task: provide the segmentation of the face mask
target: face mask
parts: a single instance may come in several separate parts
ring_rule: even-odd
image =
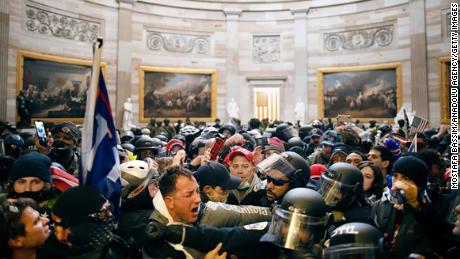
[[[31,192],[30,191],[26,192],[18,193],[14,192],[13,196],[16,198],[28,198],[32,199],[38,203],[40,203],[42,198],[42,191],[35,192]]]
[[[49,155],[52,160],[52,161],[56,162],[60,164],[66,168],[69,168],[72,162],[73,154],[74,156],[73,148],[70,146],[59,140],[57,140],[53,142]]]

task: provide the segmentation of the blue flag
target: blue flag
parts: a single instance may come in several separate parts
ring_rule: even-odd
[[[82,185],[91,186],[98,190],[101,194],[109,200],[114,209],[114,215],[118,219],[121,201],[121,184],[119,164],[119,156],[117,148],[116,128],[115,128],[108,94],[102,73],[99,73],[99,77],[98,84],[94,86],[90,85],[86,107],[83,132],[82,143],[82,161],[80,173],[80,181]],[[90,87],[96,87],[95,90]]]

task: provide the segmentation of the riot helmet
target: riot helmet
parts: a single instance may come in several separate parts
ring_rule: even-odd
[[[329,220],[329,216],[326,205],[320,194],[313,190],[305,188],[296,188],[287,192],[280,205],[275,208],[269,230],[261,239],[261,241],[272,243],[280,247],[292,250],[303,251],[310,250],[315,244],[319,244],[324,240],[326,232],[326,228]]]
[[[201,155],[204,153],[204,149],[208,140],[205,139],[201,137],[196,137],[190,145],[189,148],[189,152],[187,152],[191,157],[192,158],[196,157],[197,155]]]
[[[294,130],[293,126],[290,125],[286,123],[282,123],[276,127],[275,134],[275,136],[282,140],[286,142],[291,138],[295,136],[297,136],[297,134]]]
[[[136,156],[137,154],[137,159],[142,160],[146,158],[147,157],[152,157],[152,158],[158,154],[158,151],[161,146],[161,141],[157,139],[155,140],[151,138],[146,136],[141,136],[136,142],[134,152]]]
[[[155,138],[156,138],[163,142],[167,143],[169,139],[168,138],[167,136],[163,134],[163,132],[159,134],[154,137]]]
[[[226,138],[228,138],[236,133],[236,127],[231,124],[225,124],[219,129],[219,133],[220,133]]]
[[[5,137],[4,141],[5,155],[8,155],[13,157],[17,159],[20,155],[22,152],[24,144],[24,140],[23,139],[20,135],[16,134],[10,134]]]
[[[282,173],[288,178],[292,186],[297,187],[304,187],[308,183],[310,176],[310,170],[305,159],[298,154],[291,151],[287,151],[280,154],[274,153],[269,157],[257,164],[257,169],[262,175],[266,177],[270,177],[274,170],[280,171]]]
[[[381,257],[383,250],[383,234],[376,228],[368,224],[355,222],[344,224],[333,231],[329,243],[329,248],[325,250],[324,259],[355,258],[372,259]]]
[[[297,137],[293,137],[288,140],[287,145],[288,149],[289,149],[296,146],[301,148],[305,148],[305,144],[302,140],[301,138],[296,136]]]
[[[302,140],[303,139],[309,135],[311,130],[313,129],[313,127],[309,125],[304,125],[300,127],[299,132],[299,136]]]
[[[131,142],[134,138],[134,133],[130,130],[126,131],[125,131],[121,134],[120,139],[121,143],[131,143]]]
[[[130,152],[134,152],[135,148],[135,146],[129,143],[125,143],[121,144],[121,147],[125,150],[126,150]]]
[[[320,193],[323,197],[328,207],[338,209],[346,208],[355,201],[363,197],[363,176],[360,170],[356,167],[350,164],[342,162],[338,162],[329,167],[321,176],[321,180]]]

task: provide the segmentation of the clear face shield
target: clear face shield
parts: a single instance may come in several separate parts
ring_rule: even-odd
[[[277,170],[281,172],[289,178],[291,177],[291,176],[296,170],[288,161],[279,154],[274,153],[270,156],[256,165],[259,172],[262,176],[266,176],[271,174],[268,173],[273,170]]]
[[[275,210],[270,227],[266,235],[260,241],[267,241],[284,248],[298,251],[307,250],[310,245],[315,239],[315,235],[322,235],[322,233],[315,233],[316,230],[326,226],[328,221],[328,215],[322,218],[311,217],[297,212],[293,212],[282,209],[278,207]]]
[[[321,177],[321,186],[319,192],[322,196],[327,206],[331,207],[335,207],[343,200],[344,200],[346,194],[351,191],[354,187],[354,186],[347,185],[342,183],[338,181],[336,181],[328,177],[323,174]]]
[[[371,259],[378,258],[378,247],[371,244],[345,244],[341,245],[337,245],[329,248],[325,251],[324,258],[327,259]]]

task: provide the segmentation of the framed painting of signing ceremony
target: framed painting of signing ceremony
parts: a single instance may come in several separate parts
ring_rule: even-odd
[[[17,96],[21,91],[28,103],[29,113],[32,120],[55,121],[71,121],[79,123],[83,122],[86,103],[86,93],[91,80],[92,61],[51,55],[25,51],[18,51],[17,63]],[[105,72],[106,63],[101,63],[102,71]]]
[[[393,120],[400,108],[402,103],[402,83],[401,64],[397,63],[385,64],[361,66],[343,67],[319,68],[317,73],[318,89],[319,113],[322,118],[334,118],[341,114],[345,114],[349,115],[354,119],[359,119],[363,121],[367,121],[372,119],[380,121],[387,120]]]
[[[162,119],[166,118],[175,119],[183,119],[187,117],[195,121],[213,121],[216,116],[217,88],[216,70],[210,69],[197,69],[175,68],[156,67],[140,66],[140,98],[139,113],[141,122],[148,122],[150,118]]]

